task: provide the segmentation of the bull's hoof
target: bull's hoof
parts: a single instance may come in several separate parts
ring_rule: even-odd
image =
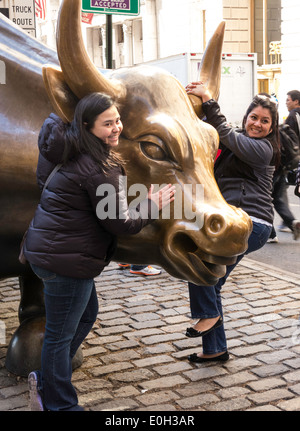
[[[44,336],[45,326],[45,317],[35,317],[23,321],[13,335],[8,348],[5,365],[8,371],[19,376],[27,377],[31,371],[40,369],[41,365],[41,353]],[[82,364],[83,356],[81,348],[79,348],[72,362],[73,369],[77,368]]]

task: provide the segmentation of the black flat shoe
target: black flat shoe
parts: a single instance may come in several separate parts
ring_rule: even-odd
[[[188,356],[188,360],[191,362],[197,363],[201,363],[215,361],[224,362],[228,360],[229,359],[229,355],[227,351],[222,354],[218,356],[210,358],[206,358],[200,357],[195,353],[192,354]]]
[[[204,331],[198,331],[193,328],[194,327],[187,328],[185,336],[193,338],[195,337],[199,337],[203,336],[207,334],[211,331],[219,327],[223,324],[223,320],[221,316],[220,316],[216,323],[210,328]]]

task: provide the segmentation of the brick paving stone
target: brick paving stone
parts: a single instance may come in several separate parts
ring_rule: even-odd
[[[100,389],[107,388],[112,388],[113,386],[110,382],[101,378],[97,379],[98,378],[94,378],[92,379],[81,381],[77,381],[73,382],[73,384],[79,392],[83,392],[82,393],[90,391],[96,391]]]
[[[92,391],[88,393],[84,394],[79,394],[78,399],[80,405],[84,406],[94,404],[100,401],[107,401],[113,399],[113,397],[109,392],[104,390],[99,390],[101,391]]]
[[[192,381],[197,381],[211,378],[225,374],[227,374],[227,371],[221,366],[210,366],[208,367],[199,367],[198,369],[190,370],[192,371],[183,372],[183,375],[190,379]]]
[[[285,411],[300,411],[300,397],[294,399],[293,400],[283,401],[279,403],[278,402],[278,407]]]
[[[188,380],[184,379],[181,375],[177,376],[163,377],[158,379],[142,382],[138,385],[144,389],[152,389],[169,388],[188,383]]]
[[[93,411],[122,411],[131,410],[139,407],[139,404],[133,400],[129,398],[119,398],[121,399],[117,399],[107,402],[102,403],[91,407],[90,410]]]
[[[179,398],[180,396],[174,392],[169,390],[167,391],[161,391],[153,393],[146,393],[137,397],[136,399],[141,403],[146,406],[159,404],[160,403],[165,403],[171,400],[175,400]]]
[[[27,383],[22,384],[4,388],[0,388],[0,398],[7,398],[16,396],[22,394],[27,393],[28,389],[28,387]]]
[[[212,392],[216,389],[216,385],[211,383],[201,382],[201,386],[198,382],[194,383],[190,383],[181,388],[176,388],[176,392],[182,396],[185,397],[190,397],[195,395],[198,394],[206,392]]]
[[[141,354],[147,355],[150,354],[156,354],[161,353],[174,352],[175,350],[175,349],[172,345],[165,343],[161,343],[163,344],[157,344],[153,346],[148,346],[142,349]]]
[[[244,383],[244,384],[253,380],[257,380],[257,376],[256,376],[251,373],[247,371],[242,371],[237,373],[228,375],[213,380],[221,386],[225,388],[232,386],[240,385]]]
[[[177,339],[185,338],[185,335],[181,333],[172,333],[174,334],[158,335],[144,338],[142,341],[144,344],[151,344],[160,343],[166,341],[179,340]]]
[[[242,396],[251,392],[247,388],[240,386],[235,386],[229,388],[218,390],[220,391],[216,392],[216,395],[223,399],[230,399]]]
[[[106,349],[102,347],[96,346],[97,347],[87,348],[83,349],[83,356],[85,357],[94,355],[98,355],[106,352]]]
[[[268,377],[276,375],[282,375],[283,373],[288,371],[288,367],[282,364],[275,364],[271,365],[267,365],[254,368],[250,370],[255,374],[260,377]]]
[[[175,411],[177,410],[175,406],[171,404],[160,404],[156,405],[152,405],[150,406],[137,409],[135,410],[138,411],[144,411],[157,412],[161,411],[164,412]]]
[[[131,323],[130,326],[134,329],[139,329],[139,330],[148,328],[159,327],[166,325],[166,323],[162,320],[152,320],[150,321],[146,321],[134,323]]]
[[[18,396],[20,397],[7,398],[9,399],[1,400],[0,398],[0,411],[11,411],[22,408],[22,410],[28,410],[28,399],[24,396],[22,397]]]
[[[138,360],[134,360],[133,363],[138,367],[145,367],[151,365],[163,363],[170,362],[174,361],[174,359],[168,355],[156,355],[158,356],[153,356],[146,358]]]
[[[250,336],[246,336],[241,338],[244,342],[250,345],[269,342],[277,338],[279,336],[276,334],[272,331],[272,332],[261,333],[256,335]]]
[[[123,333],[123,336],[129,338],[138,338],[150,336],[152,335],[163,334],[163,331],[160,329],[154,327],[154,328],[143,329],[134,331],[126,332]]]
[[[212,411],[239,411],[239,410],[243,411],[250,407],[252,403],[248,400],[241,397],[240,398],[236,398],[231,400],[226,401],[222,401],[211,405],[205,406],[207,410]]]
[[[270,351],[272,350],[269,346],[260,344],[260,345],[247,346],[247,345],[237,348],[231,350],[234,355],[239,356],[247,356],[254,355],[260,352],[266,351]]]
[[[299,384],[293,385],[288,388],[294,393],[300,396],[300,382]]]
[[[252,324],[252,325],[240,327],[239,331],[248,335],[258,334],[263,332],[274,331],[274,328],[269,325],[265,324]]]
[[[261,379],[258,381],[247,383],[247,387],[251,388],[254,391],[262,391],[280,387],[282,386],[286,386],[286,382],[279,378],[274,378],[276,377],[272,378],[269,378]]]
[[[137,341],[133,340],[125,340],[127,341],[122,341],[106,344],[107,349],[115,351],[118,350],[122,349],[126,349],[135,347],[139,346],[139,343]]]
[[[291,383],[298,382],[300,381],[300,370],[296,370],[298,371],[289,372],[283,375],[283,377],[286,381]]]
[[[252,411],[250,412],[256,411],[254,412],[269,411],[282,411],[281,409],[271,404],[266,404],[266,405],[254,407],[255,408],[246,409],[246,411]]]
[[[98,376],[115,372],[116,371],[124,370],[129,368],[133,368],[133,366],[131,363],[127,362],[119,362],[113,364],[95,367],[91,370],[91,372],[94,376]]]
[[[199,394],[199,395],[191,397],[181,399],[176,401],[179,406],[183,409],[188,409],[188,410],[192,409],[196,407],[203,406],[205,407],[205,404],[215,403],[219,401],[219,399],[216,395],[212,394]]]
[[[149,321],[153,320],[157,320],[158,319],[158,315],[155,313],[139,313],[141,314],[136,314],[131,316],[132,318],[133,319],[139,322]]]
[[[193,367],[186,362],[177,362],[175,363],[169,364],[153,368],[155,372],[157,372],[159,375],[164,376],[162,375],[173,374],[178,373],[182,371],[188,370],[192,368]]]
[[[296,355],[295,353],[290,351],[284,350],[280,350],[278,351],[272,352],[265,354],[261,354],[257,355],[257,359],[267,364],[273,364],[282,362],[284,360],[295,357]]]
[[[223,289],[223,299],[226,330],[230,360],[225,363],[191,364],[186,357],[196,351],[201,351],[201,339],[190,339],[185,336],[185,329],[192,324],[187,283],[169,276],[164,270],[158,278],[137,277],[126,271],[120,271],[114,262],[95,280],[99,303],[98,319],[83,345],[84,360],[82,366],[73,373],[73,383],[77,390],[80,402],[89,410],[118,411],[194,411],[299,411],[300,385],[300,337],[297,332],[300,301],[298,277],[286,279],[284,275],[261,264],[255,265],[246,258],[232,273]],[[28,411],[27,379],[12,375],[4,367],[7,344],[0,347],[0,411]],[[4,322],[7,343],[18,325],[19,290],[18,279],[0,280],[0,323]]]
[[[113,391],[113,394],[115,398],[119,397],[124,398],[122,397],[127,397],[136,396],[140,394],[140,393],[134,386],[128,385],[129,386],[124,386],[118,389]]]
[[[263,404],[285,399],[293,398],[293,394],[291,392],[286,389],[274,389],[264,392],[260,392],[253,394],[247,395],[247,398],[257,404]]]
[[[129,383],[135,382],[139,382],[143,380],[149,379],[154,377],[154,373],[147,369],[138,369],[136,370],[111,374],[109,377],[112,381],[124,382]]]
[[[225,363],[224,366],[228,371],[230,373],[235,373],[244,369],[251,369],[256,366],[262,364],[257,360],[253,358],[247,357],[246,358],[242,358],[238,359],[230,360]]]

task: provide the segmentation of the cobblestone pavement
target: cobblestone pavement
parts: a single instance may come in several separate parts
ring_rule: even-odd
[[[83,345],[84,361],[81,367],[74,372],[73,380],[78,392],[80,404],[90,411],[165,411],[169,412],[202,411],[300,411],[300,329],[298,325],[300,302],[300,277],[245,258],[232,273],[223,291],[223,300],[230,358],[226,363],[191,364],[186,360],[187,355],[200,349],[200,340],[185,338],[185,329],[192,323],[190,319],[187,283],[176,279],[164,272],[156,277],[134,276],[127,270],[120,270],[113,262],[96,281],[100,306],[99,319]],[[11,335],[18,326],[17,312],[19,301],[17,278],[0,281],[0,365],[0,411],[28,411],[27,379],[10,374],[4,367],[5,355]]]

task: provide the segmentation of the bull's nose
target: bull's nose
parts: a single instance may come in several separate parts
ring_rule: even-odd
[[[227,225],[225,218],[220,214],[206,214],[204,218],[204,228],[207,235],[216,237],[222,235],[226,229]]]

